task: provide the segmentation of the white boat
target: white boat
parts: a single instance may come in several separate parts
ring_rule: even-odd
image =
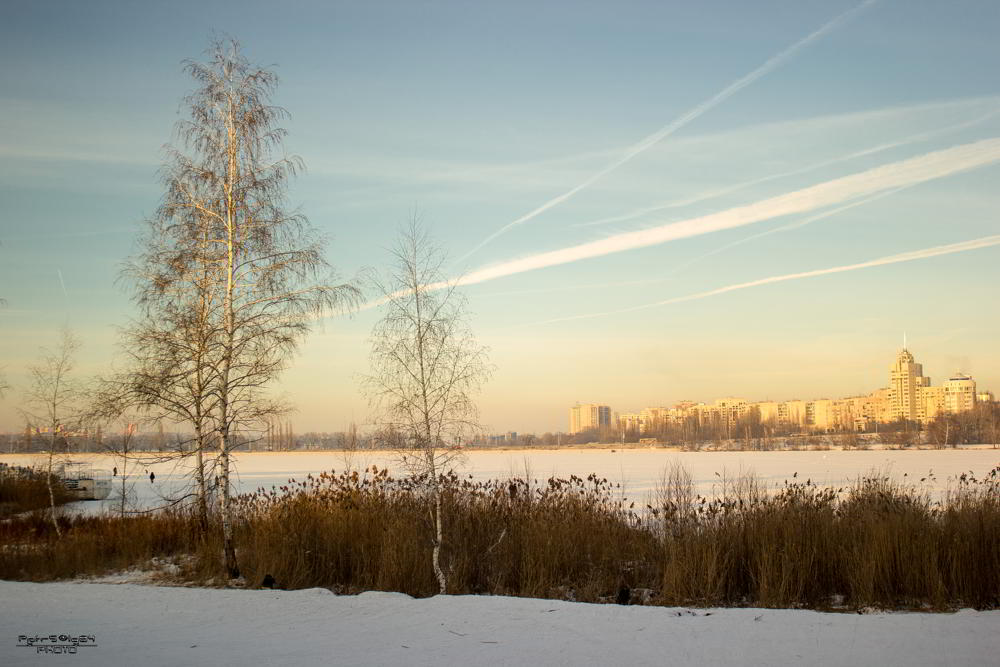
[[[64,465],[61,477],[64,485],[73,497],[78,500],[104,500],[110,495],[112,487],[111,474],[105,470],[93,470],[88,463],[69,463]]]

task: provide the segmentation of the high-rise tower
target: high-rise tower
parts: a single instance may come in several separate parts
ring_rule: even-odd
[[[578,403],[569,409],[569,433],[572,434],[592,429],[599,429],[603,427],[609,427],[611,424],[611,411],[610,406],[594,404],[580,404]]]
[[[922,365],[915,362],[913,355],[904,347],[890,367],[889,392],[890,411],[889,416],[891,420],[905,419],[910,420],[918,420],[924,417],[924,407],[920,393],[922,388],[930,386],[930,378],[922,376]]]

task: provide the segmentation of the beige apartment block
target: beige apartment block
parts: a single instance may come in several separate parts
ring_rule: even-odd
[[[873,411],[873,398],[870,396],[857,396],[841,399],[835,402],[836,406],[839,427],[844,428],[851,427],[855,430],[864,430],[868,422],[874,420],[868,417]]]
[[[646,407],[640,413],[640,431],[644,433],[656,431],[666,424],[669,416],[669,409],[665,407]]]
[[[946,411],[954,413],[971,410],[975,407],[976,399],[976,383],[970,376],[958,373],[944,383],[944,403]]]
[[[685,418],[696,414],[695,408],[699,405],[697,402],[691,401],[682,401],[676,404],[671,410],[671,414],[676,416],[678,419],[682,420]]]
[[[733,397],[727,397],[725,398],[717,399],[714,404],[710,409],[713,413],[718,415],[720,419],[724,420],[731,424],[736,422],[749,414],[750,408],[750,404],[746,399]]]
[[[622,430],[629,431],[633,430],[642,432],[644,430],[642,427],[643,422],[639,413],[623,413],[618,415],[618,428]]]
[[[869,397],[872,400],[868,406],[869,410],[865,416],[869,421],[884,422],[891,421],[890,417],[891,411],[891,397],[889,388],[882,388],[873,392]]]
[[[838,421],[838,417],[835,402],[829,399],[820,399],[807,403],[807,423],[814,428],[822,430],[830,430],[839,426]]]
[[[573,434],[597,428],[608,427],[611,425],[611,409],[608,405],[590,404],[580,404],[578,403],[569,409],[569,433]]]
[[[668,425],[678,425],[683,423],[686,418],[691,416],[700,417],[701,411],[706,406],[688,401],[684,401],[672,407],[646,407],[640,413],[640,429],[643,433],[656,431]]]
[[[799,400],[788,401],[783,404],[785,406],[783,418],[783,423],[804,426],[807,424],[807,401]]]
[[[941,414],[947,411],[945,397],[945,386],[929,386],[922,388],[921,393],[923,405],[923,419],[927,421],[932,420]]]
[[[761,422],[768,423],[803,426],[812,422],[814,409],[811,402],[796,400],[783,402],[767,401],[750,404],[750,408],[757,410]]]
[[[754,403],[751,407],[756,409],[759,415],[759,418],[762,423],[780,423],[780,403],[772,401],[762,402]]]

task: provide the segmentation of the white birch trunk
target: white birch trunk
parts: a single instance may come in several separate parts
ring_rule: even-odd
[[[46,478],[50,501],[50,512],[51,520],[57,535],[61,540],[62,534],[57,518],[55,497],[53,485],[52,481],[53,477],[52,473],[55,442],[54,433],[50,443],[50,449],[48,459],[47,473]]]

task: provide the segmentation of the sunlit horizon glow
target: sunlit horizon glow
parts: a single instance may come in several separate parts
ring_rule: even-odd
[[[157,172],[182,99],[193,87],[180,62],[203,57],[214,27],[240,39],[251,62],[275,65],[281,80],[273,101],[290,111],[285,148],[308,166],[287,192],[289,208],[301,210],[329,242],[327,259],[346,278],[387,269],[398,229],[417,211],[454,261],[446,273],[468,301],[472,327],[497,369],[478,400],[487,430],[529,432],[566,430],[566,408],[576,402],[607,404],[620,411],[728,396],[781,400],[857,395],[883,386],[903,333],[934,381],[961,369],[982,387],[1000,393],[998,218],[1000,211],[1000,82],[996,76],[1000,6],[990,0],[808,3],[780,0],[770,6],[726,0],[703,3],[548,3],[316,4],[285,11],[256,1],[132,6],[99,0],[83,4],[20,3],[9,8],[0,27],[4,117],[0,149],[0,370],[12,387],[0,401],[0,431],[18,431],[27,368],[66,324],[83,340],[77,372],[87,378],[119,365],[116,329],[138,314],[118,273],[163,194]],[[319,320],[273,389],[298,409],[290,418],[297,431],[335,431],[372,420],[356,379],[367,372],[370,330],[379,316],[378,295],[365,285],[365,309]]]

